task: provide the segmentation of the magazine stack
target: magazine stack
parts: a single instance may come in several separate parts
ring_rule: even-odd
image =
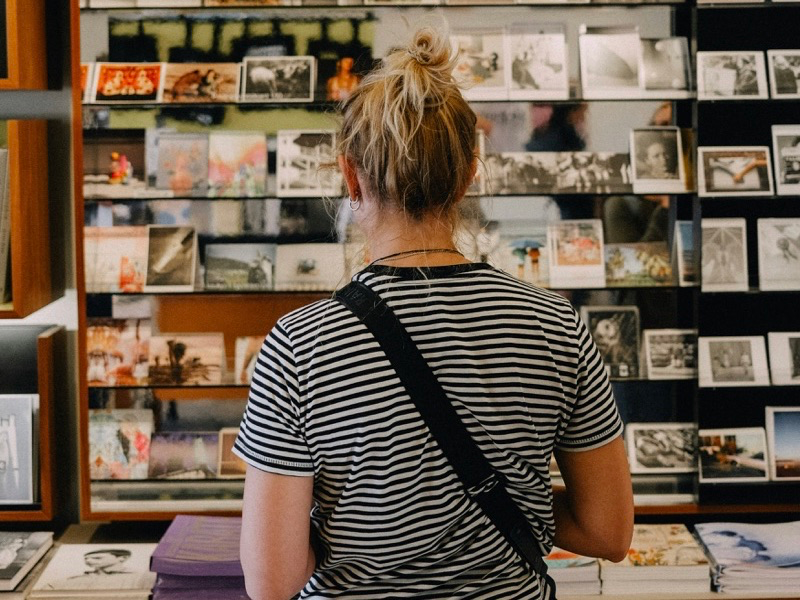
[[[702,593],[710,591],[710,576],[709,563],[701,547],[683,524],[668,524],[664,525],[635,525],[631,546],[625,559],[617,563],[601,559],[602,594],[615,594]]]
[[[548,573],[555,581],[558,594],[569,595],[599,595],[601,588],[599,568],[599,563],[597,559],[578,555],[555,546],[545,559],[548,569]]]
[[[241,517],[229,517],[177,515],[159,542],[151,558],[150,569],[157,574],[152,600],[249,600],[245,590],[244,576],[239,557],[239,548],[241,528]]]
[[[780,523],[762,524],[720,522],[705,523],[696,525],[696,532],[707,550],[711,563],[714,587],[718,592],[749,594],[767,594],[775,596],[781,593],[794,596],[800,588],[800,521]]]

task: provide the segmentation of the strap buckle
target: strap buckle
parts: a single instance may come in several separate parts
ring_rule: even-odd
[[[499,483],[496,473],[490,473],[488,476],[466,489],[467,493],[472,498],[476,498],[492,491]]]

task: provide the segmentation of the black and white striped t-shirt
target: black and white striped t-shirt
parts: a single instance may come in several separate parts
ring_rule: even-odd
[[[323,300],[296,310],[280,319],[265,341],[255,368],[249,399],[234,451],[248,463],[267,472],[315,477],[312,520],[327,551],[300,598],[450,598],[511,599],[544,597],[544,587],[470,499],[430,434],[372,335],[350,311],[334,300]],[[384,297],[421,351],[470,432],[495,469],[503,473],[510,493],[529,519],[544,555],[552,546],[553,520],[549,464],[553,449],[584,450],[601,446],[620,434],[622,426],[602,362],[588,332],[566,298],[531,286],[485,264],[474,263],[428,269],[373,267],[355,276]]]

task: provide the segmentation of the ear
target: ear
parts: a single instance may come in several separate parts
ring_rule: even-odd
[[[355,200],[361,197],[361,191],[357,176],[356,169],[352,162],[342,154],[337,157],[338,164],[343,175],[346,186],[350,197]]]

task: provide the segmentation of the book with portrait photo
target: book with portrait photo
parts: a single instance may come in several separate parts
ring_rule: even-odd
[[[616,99],[641,97],[644,86],[644,74],[642,50],[640,36],[636,27],[623,26],[617,27],[592,27],[581,24],[579,32],[579,59],[582,91],[584,99]]]
[[[763,291],[790,290],[800,290],[800,218],[762,218],[757,220],[759,281],[759,289]]]
[[[205,246],[205,288],[220,290],[270,290],[273,286],[276,244],[242,243],[212,243]]]
[[[84,228],[84,256],[87,293],[132,293],[143,292],[147,266],[148,240],[147,228],[142,226],[95,227],[88,226]]]
[[[640,377],[640,326],[639,309],[635,306],[595,306],[583,305],[580,310],[581,317],[586,324],[591,335],[603,359],[604,365],[611,379],[635,379]]]
[[[156,185],[158,189],[170,190],[174,196],[179,197],[206,196],[208,184],[208,158],[209,140],[207,134],[184,133],[172,133],[164,132],[159,135],[158,140],[156,176]]]
[[[766,386],[770,385],[770,379],[765,344],[763,336],[718,336],[714,337],[702,336],[698,339],[699,387],[723,387]]]
[[[671,379],[692,379],[697,377],[697,329],[644,329],[643,334],[645,357],[645,362],[648,379],[658,380]]]
[[[716,429],[700,429],[698,433],[699,481],[703,483],[733,483],[760,482],[768,480],[767,449],[765,430],[760,427],[748,427],[744,428]]]
[[[38,475],[38,461],[34,460],[35,447],[34,443],[39,437],[34,435],[34,410],[38,403],[35,396],[28,394],[2,394],[0,398],[0,468],[0,505],[26,505],[34,503],[34,480]]]
[[[703,292],[728,292],[747,291],[749,287],[747,250],[746,221],[742,218],[702,218],[701,223],[701,288]]]
[[[770,478],[774,481],[800,481],[800,406],[766,406],[766,431],[769,453]]]
[[[345,261],[343,244],[333,243],[309,243],[305,244],[279,244],[276,251],[275,274],[275,289],[282,291],[331,291],[336,289],[344,283]]]
[[[246,463],[233,452],[233,447],[239,432],[239,427],[232,427],[228,428],[222,428],[219,432],[219,448],[217,473],[219,478],[239,479],[244,478],[247,468]]]
[[[170,431],[154,433],[151,438],[150,447],[150,454],[148,474],[150,479],[212,479],[216,477],[218,446],[218,432],[200,432]]]
[[[605,245],[606,287],[644,287],[673,285],[674,281],[672,266],[670,261],[669,250],[665,241],[657,242],[619,243]]]
[[[641,44],[643,60],[644,88],[641,93],[643,97],[652,97],[658,99],[673,99],[688,98],[692,96],[691,87],[691,63],[687,37],[668,37],[653,39],[642,39]]]
[[[282,198],[289,197],[331,197],[340,195],[342,191],[342,181],[335,157],[336,135],[333,130],[282,130],[278,132],[277,149],[277,196]]]
[[[91,387],[134,386],[147,384],[148,368],[149,343],[151,328],[149,319],[122,319],[96,318],[88,317],[87,322],[86,335],[87,367],[87,384]]]
[[[222,383],[222,375],[225,368],[225,357],[224,338],[222,333],[179,333],[152,335],[150,342],[149,367],[150,385],[200,386],[204,385],[217,386]]]
[[[267,143],[266,134],[247,131],[213,131],[209,134],[208,197],[229,197],[234,198],[263,197],[266,192],[267,166]]]
[[[696,423],[628,423],[625,428],[625,438],[631,471],[633,473],[687,473],[697,471],[696,448]]]
[[[697,76],[698,100],[723,100],[764,99],[769,97],[764,56],[763,51],[697,51]]]
[[[551,288],[579,288],[606,287],[604,257],[604,249],[602,223],[599,219],[584,219],[582,220],[566,220],[548,225],[547,232],[547,245],[548,267]]]
[[[312,102],[314,97],[315,71],[315,58],[311,56],[246,56],[243,61],[242,70],[242,93],[239,101],[246,102]]]
[[[768,343],[770,374],[773,385],[800,385],[800,332],[767,332]]]
[[[773,155],[777,191],[777,195],[800,195],[800,125],[772,125]]]
[[[722,147],[700,146],[698,150],[698,195],[707,197],[744,196],[773,196],[773,183],[769,148],[764,146]]]
[[[153,430],[154,422],[153,411],[145,409],[89,409],[89,463],[91,480],[102,480],[119,479],[123,480],[144,479],[148,478],[148,467],[150,452],[150,440]]]
[[[194,228],[185,226],[169,226],[147,225],[148,239],[147,270],[144,292],[191,292],[194,288],[197,251],[197,236]]]
[[[505,67],[507,71],[505,78],[509,85],[508,98],[512,100],[569,100],[569,80],[566,38],[563,26],[517,26],[509,28],[505,36],[506,50]]]
[[[800,49],[789,50],[779,49],[767,49],[767,56],[771,94],[773,98],[800,98]]]
[[[0,531],[0,591],[24,590],[24,586],[16,587],[42,558],[53,545],[53,532],[46,531],[34,532]],[[1,599],[7,594],[0,594]]]
[[[506,56],[504,33],[499,29],[487,29],[456,32],[450,35],[452,53],[456,57],[453,75],[461,88],[464,98],[468,100],[503,100],[508,98],[509,83],[508,78],[509,73],[505,66]]]
[[[95,64],[94,79],[90,101],[98,103],[157,103],[161,101],[161,92],[166,63],[117,63],[99,62]]]
[[[633,183],[633,191],[638,194],[652,193],[657,194],[683,193],[687,191],[687,180],[684,168],[683,145],[681,141],[681,130],[676,127],[650,127],[632,130],[630,134],[630,152],[632,159]]]

